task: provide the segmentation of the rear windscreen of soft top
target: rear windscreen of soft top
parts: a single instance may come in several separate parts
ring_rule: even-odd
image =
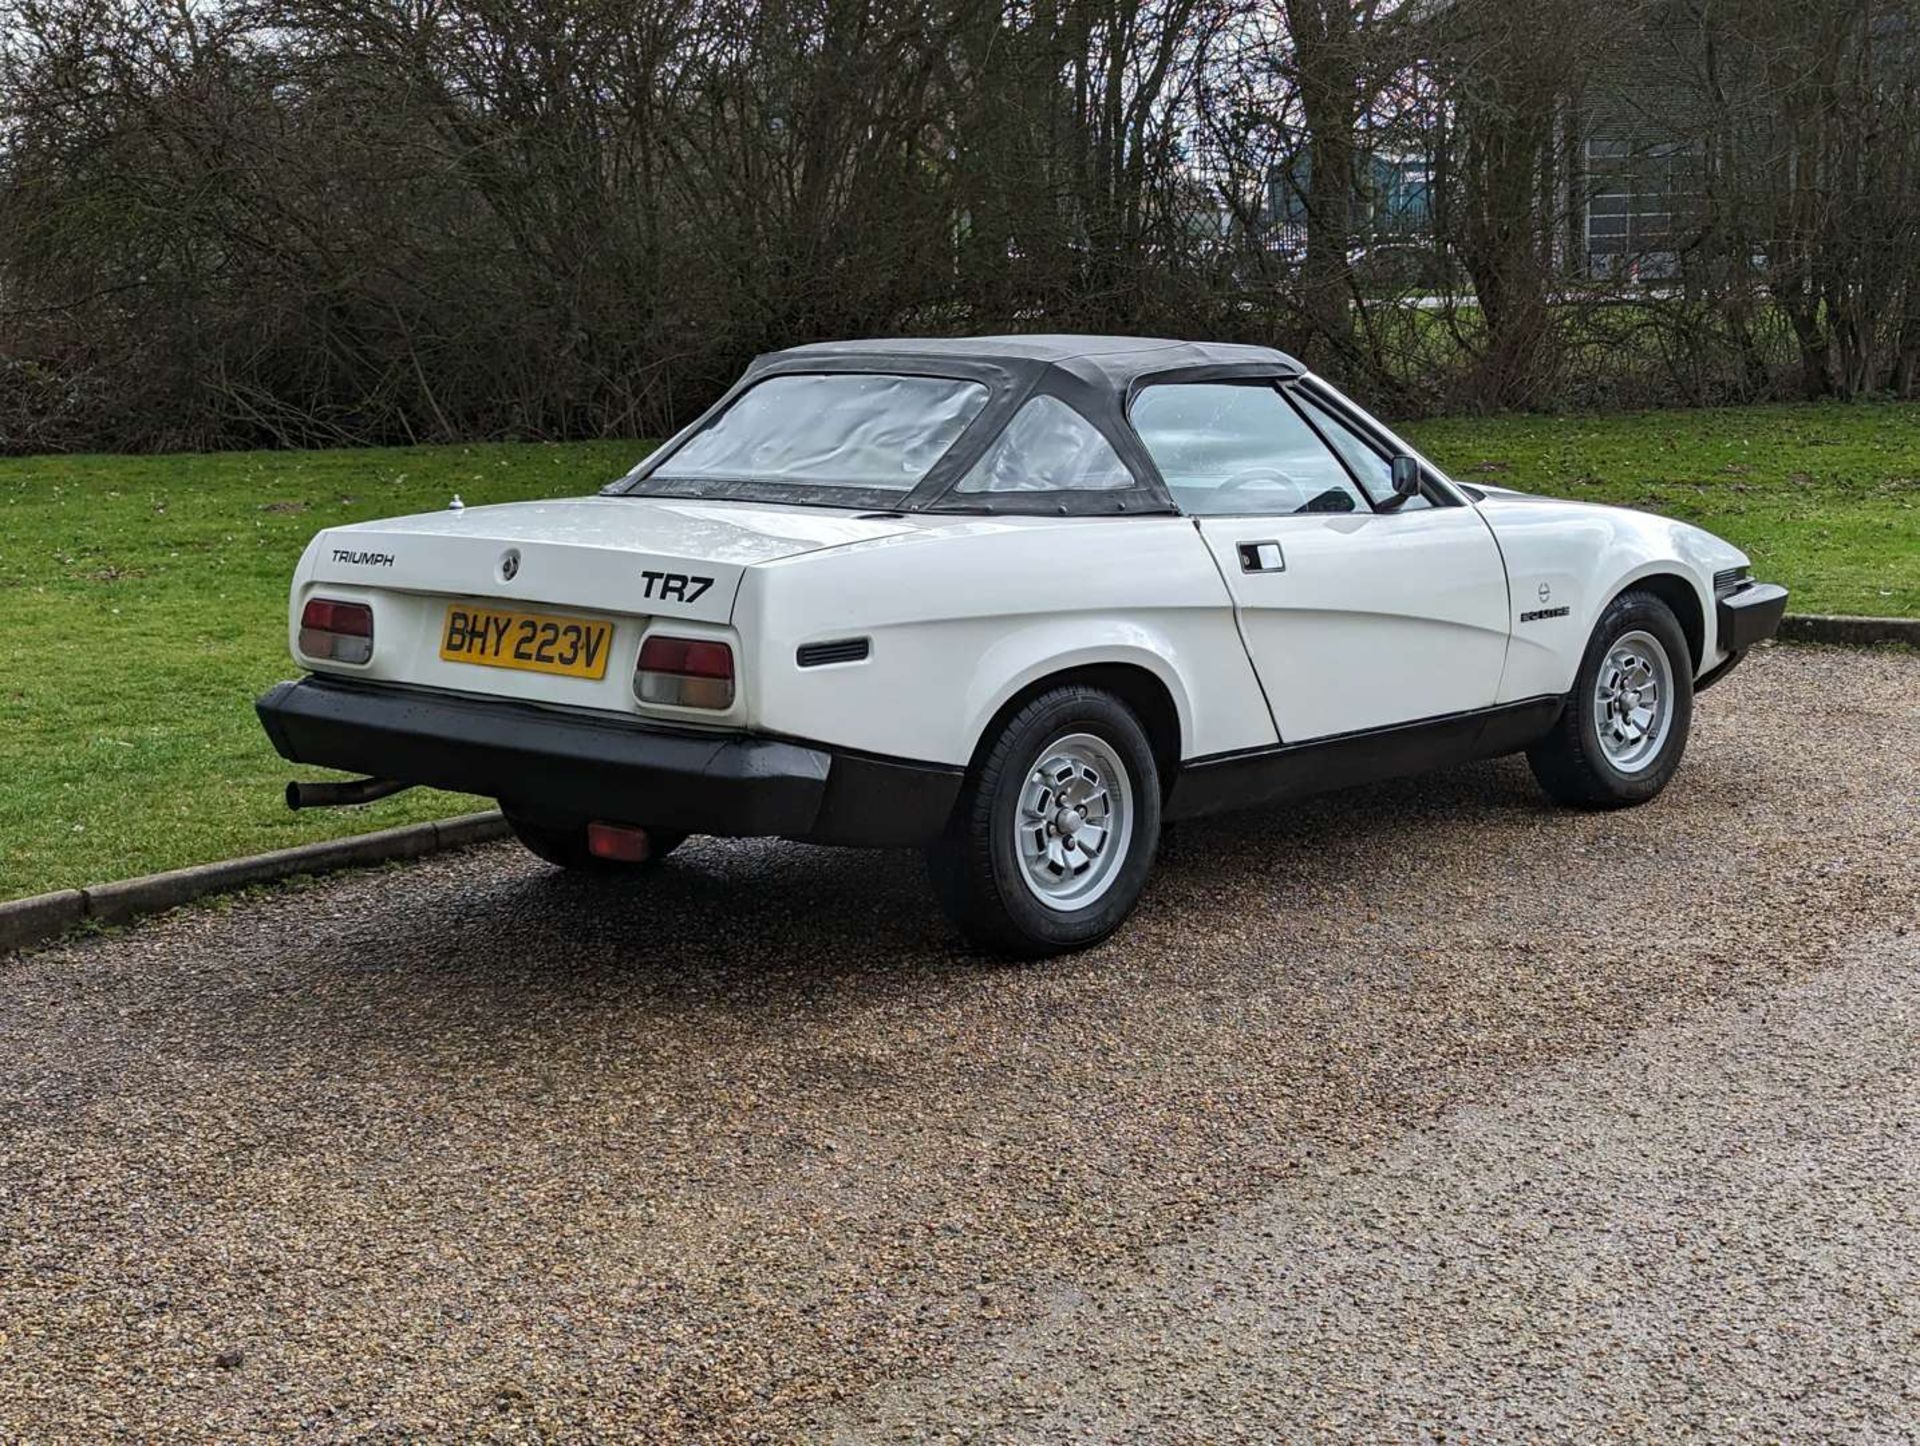
[[[990,391],[978,381],[865,372],[773,376],[748,388],[721,415],[641,476],[631,490],[647,495],[711,496],[716,483],[906,494],[917,486],[987,404]]]

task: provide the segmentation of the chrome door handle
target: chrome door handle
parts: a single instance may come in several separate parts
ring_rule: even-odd
[[[1278,541],[1270,540],[1239,542],[1237,548],[1242,572],[1279,572],[1287,570],[1284,555]]]

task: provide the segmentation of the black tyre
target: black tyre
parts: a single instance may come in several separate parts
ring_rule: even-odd
[[[653,867],[689,836],[684,832],[656,829],[648,829],[651,852],[646,860],[636,863],[605,859],[591,853],[588,848],[585,823],[566,826],[557,826],[538,822],[503,807],[507,824],[524,847],[545,861],[565,869],[612,874],[628,873]]]
[[[1595,808],[1623,807],[1651,800],[1667,785],[1682,759],[1690,728],[1693,696],[1691,655],[1684,633],[1670,606],[1652,593],[1630,589],[1610,603],[1595,627],[1566,707],[1554,731],[1527,751],[1537,781],[1556,799],[1577,806]]]
[[[1020,957],[1039,957],[1083,948],[1105,938],[1134,910],[1151,869],[1160,831],[1160,780],[1151,744],[1137,717],[1118,697],[1094,688],[1069,684],[1043,693],[1019,709],[977,757],[946,833],[929,850],[930,872],[944,908],[969,939],[989,951]]]

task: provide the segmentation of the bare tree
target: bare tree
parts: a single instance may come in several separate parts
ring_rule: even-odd
[[[911,330],[1064,329],[1202,333],[1276,342],[1396,407],[1533,405],[1920,389],[1920,0],[1641,0],[1604,10],[1571,0],[316,0],[0,0],[0,448],[132,447],[654,433],[684,421],[758,351],[819,336]]]

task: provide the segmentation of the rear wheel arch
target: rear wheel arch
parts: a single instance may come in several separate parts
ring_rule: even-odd
[[[1163,706],[1127,672],[1151,674],[1144,669],[1103,670],[1096,664],[1059,670],[1031,683],[998,711],[974,757],[949,824],[926,850],[930,875],[947,915],[976,946],[1012,957],[1034,958],[1086,947],[1104,939],[1132,913],[1150,874],[1159,839],[1164,794],[1157,752],[1141,713]]]
[[[1037,696],[1063,686],[1084,686],[1112,694],[1134,712],[1147,736],[1159,769],[1163,793],[1170,788],[1182,756],[1182,721],[1177,701],[1164,679],[1143,664],[1117,661],[1084,663],[1041,675],[1021,685],[995,709],[977,735],[970,764],[975,766],[1000,737],[1011,718]]]

